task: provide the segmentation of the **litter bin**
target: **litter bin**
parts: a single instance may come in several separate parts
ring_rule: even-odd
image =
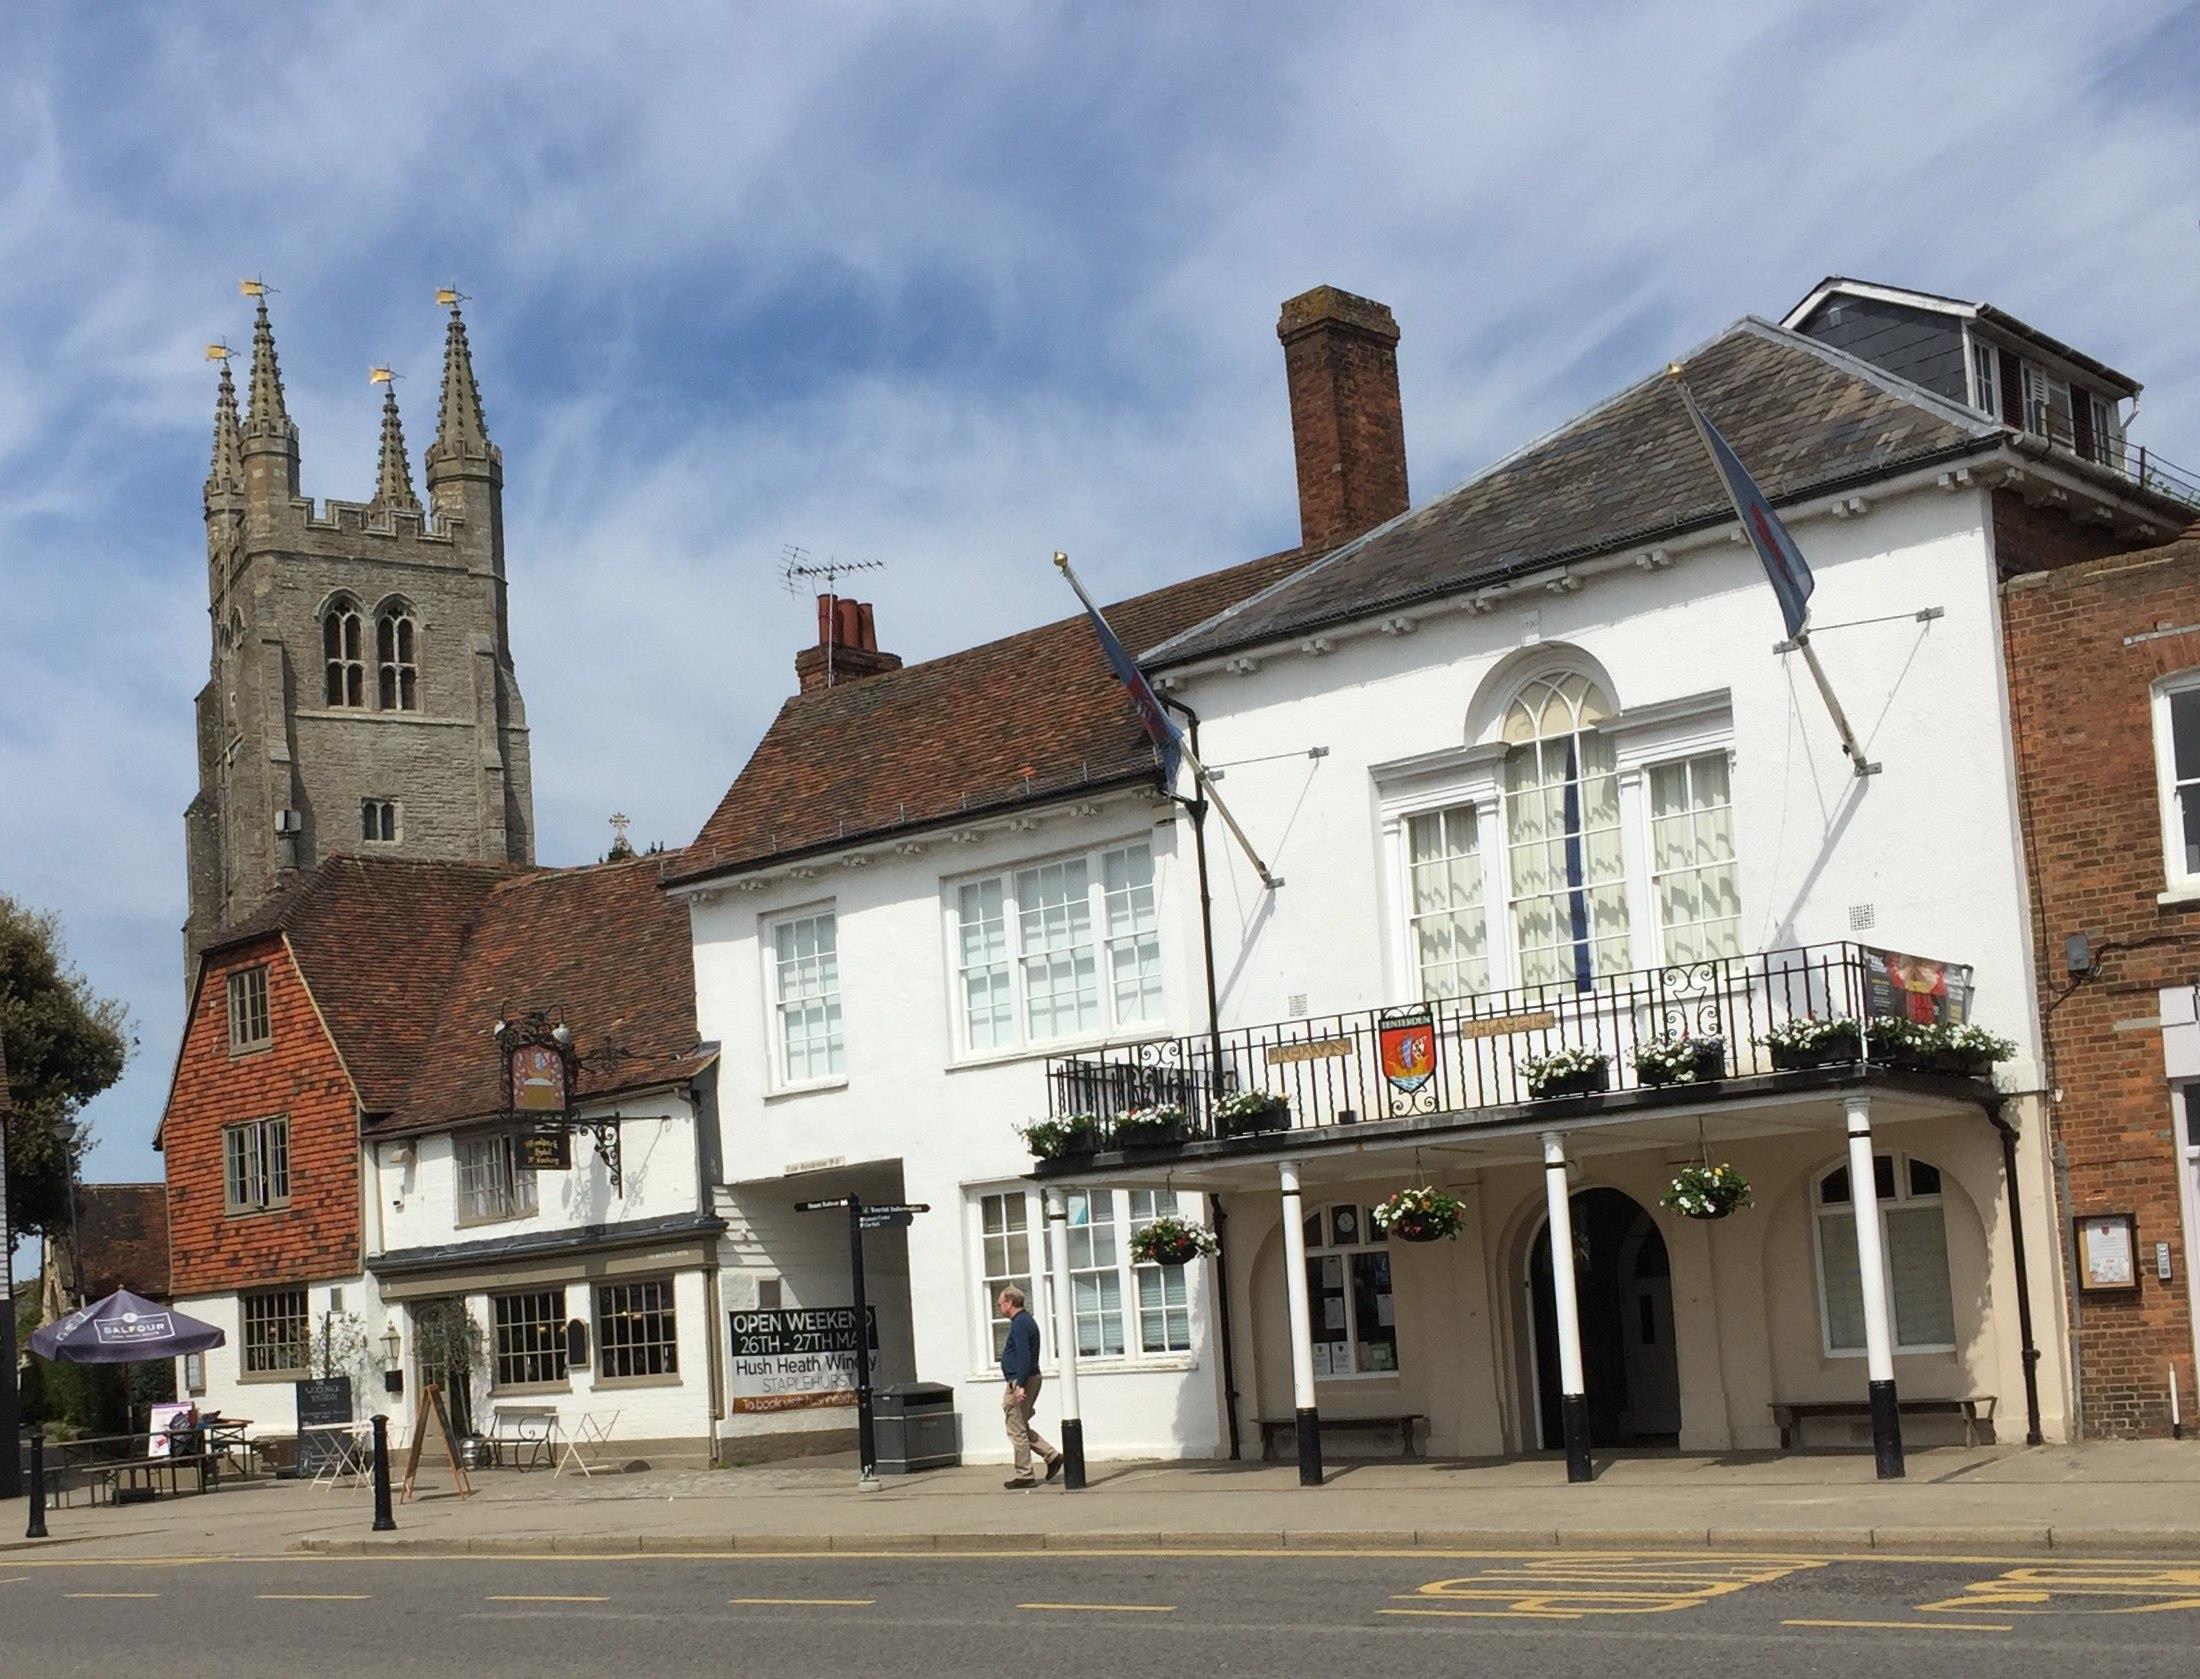
[[[940,1383],[903,1382],[884,1389],[874,1397],[874,1429],[879,1473],[898,1474],[960,1465],[958,1431],[953,1389]]]

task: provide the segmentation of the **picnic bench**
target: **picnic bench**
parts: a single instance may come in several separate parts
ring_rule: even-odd
[[[1335,1432],[1397,1432],[1403,1456],[1416,1457],[1413,1433],[1415,1425],[1425,1423],[1426,1417],[1421,1414],[1319,1416],[1319,1427],[1324,1434]],[[1256,1419],[1262,1438],[1262,1460],[1271,1462],[1277,1457],[1276,1442],[1280,1436],[1296,1436],[1296,1417]]]
[[[1843,1400],[1839,1401],[1774,1401],[1769,1407],[1779,1431],[1782,1450],[1791,1449],[1800,1436],[1802,1423],[1814,1418],[1869,1419],[1872,1410],[1867,1400]],[[1964,1421],[1965,1446],[1976,1446],[1981,1423],[1991,1431],[1996,1405],[1996,1396],[1976,1395],[1952,1398],[1898,1399],[1898,1411],[1908,1415],[1960,1415]]]

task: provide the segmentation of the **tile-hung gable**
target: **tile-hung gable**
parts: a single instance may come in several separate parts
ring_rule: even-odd
[[[1388,523],[1145,654],[1155,664],[1186,664],[1447,596],[1495,586],[1575,561],[1657,543],[1730,522],[1733,512],[1681,405],[1663,374],[1647,379],[1501,460],[1448,495]],[[1845,353],[1756,318],[1746,318],[1683,359],[1689,385],[1771,500],[1785,504],[1997,450],[2012,440],[2007,428]],[[2056,464],[2134,494],[2128,481],[2081,461],[2059,456]]]
[[[946,657],[789,699],[697,840],[665,873],[669,881],[694,881],[792,858],[900,829],[930,826],[1076,792],[1153,780],[1159,774],[1151,745],[1085,619],[1080,615]],[[1204,575],[1107,608],[1112,626],[1133,650],[1160,642],[1294,570],[1305,556],[1293,550]]]

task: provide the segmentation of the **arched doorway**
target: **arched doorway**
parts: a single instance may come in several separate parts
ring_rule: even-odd
[[[1674,1446],[1680,1430],[1679,1386],[1669,1256],[1654,1219],[1628,1195],[1607,1187],[1576,1192],[1571,1199],[1584,1371],[1592,1446]],[[1541,1446],[1554,1449],[1562,1443],[1559,1367],[1548,1222],[1532,1243],[1528,1264]]]

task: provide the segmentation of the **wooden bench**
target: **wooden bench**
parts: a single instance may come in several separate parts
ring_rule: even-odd
[[[1803,1422],[1813,1418],[1868,1419],[1872,1411],[1868,1401],[1841,1401],[1774,1402],[1769,1406],[1779,1430],[1782,1450],[1791,1449]],[[1976,1446],[1979,1426],[1985,1424],[1991,1430],[1997,1402],[1995,1396],[1976,1395],[1967,1397],[1938,1399],[1899,1399],[1899,1412],[1914,1415],[1959,1415],[1963,1418],[1966,1446]]]
[[[1414,1425],[1426,1422],[1427,1418],[1419,1413],[1374,1416],[1320,1416],[1319,1425],[1324,1434],[1335,1431],[1384,1432],[1395,1430],[1400,1440],[1402,1455],[1409,1457],[1416,1456],[1413,1435]],[[1279,1436],[1296,1436],[1296,1417],[1256,1419],[1262,1438],[1262,1461],[1273,1461],[1276,1457],[1276,1441]]]

